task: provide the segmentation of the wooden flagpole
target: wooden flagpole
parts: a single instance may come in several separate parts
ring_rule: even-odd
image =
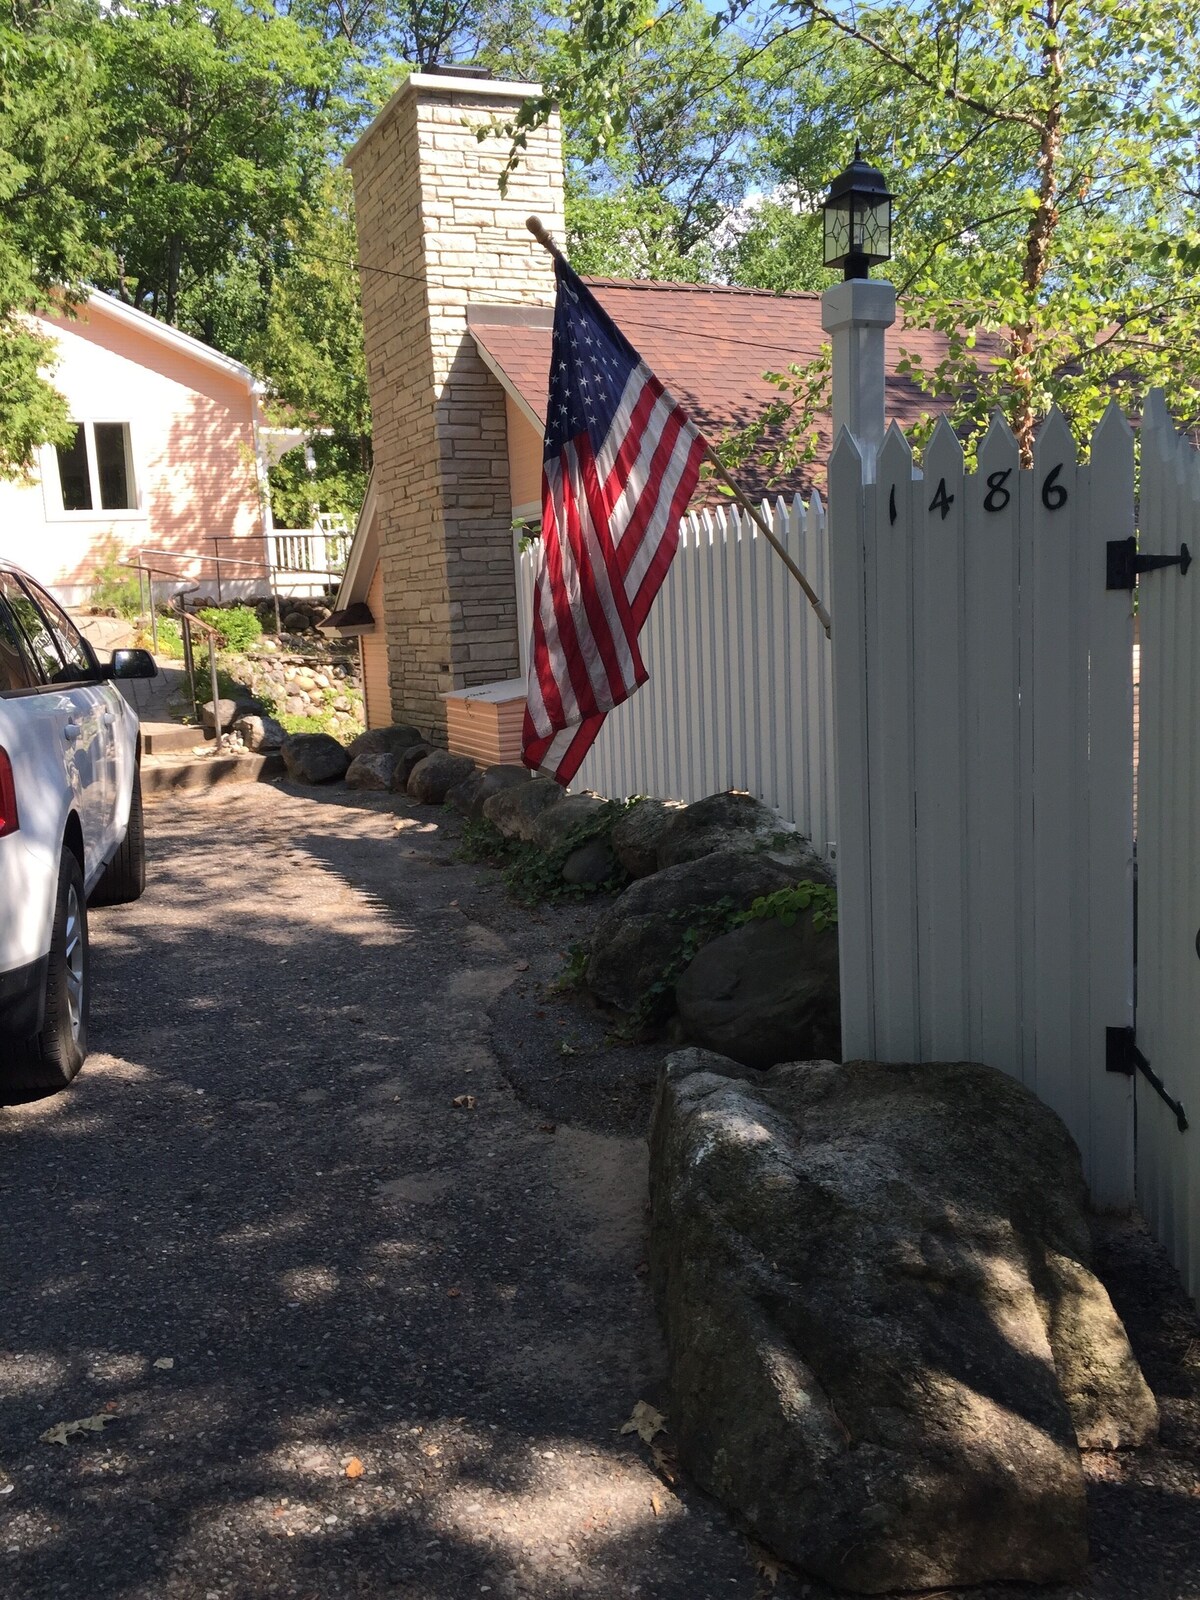
[[[828,612],[797,564],[770,527],[766,520],[729,473],[710,445],[706,441],[704,457],[715,474],[729,487],[734,497],[784,563],[803,591],[823,627],[827,637],[831,637],[831,620]],[[551,255],[565,264],[567,259],[538,216],[529,216],[526,225],[531,234]]]

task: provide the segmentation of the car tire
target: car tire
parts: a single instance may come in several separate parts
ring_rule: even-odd
[[[91,896],[91,904],[99,906],[125,904],[138,900],[144,892],[146,877],[145,842],[143,807],[139,770],[135,770],[128,822],[125,836],[117,852],[107,865]]]
[[[88,1023],[90,972],[86,900],[82,870],[75,856],[64,847],[60,865],[48,968],[43,1026],[37,1035],[15,1044],[15,1059],[7,1080],[16,1087],[33,1090],[53,1090],[65,1087],[76,1075],[88,1054]]]

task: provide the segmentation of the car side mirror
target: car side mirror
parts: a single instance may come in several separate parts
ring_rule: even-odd
[[[151,652],[140,648],[121,648],[113,651],[108,673],[109,678],[122,680],[151,678],[158,675],[158,667]]]

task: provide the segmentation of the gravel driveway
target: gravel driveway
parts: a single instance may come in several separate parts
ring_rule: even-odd
[[[151,887],[139,905],[94,914],[94,1056],[68,1093],[0,1113],[0,1597],[85,1600],[437,1600],[477,1595],[698,1600],[768,1594],[774,1578],[717,1508],[676,1479],[669,1453],[618,1431],[638,1400],[662,1403],[661,1351],[643,1278],[646,1102],[660,1051],[613,1049],[600,1019],[543,988],[594,911],[572,906],[531,914],[511,906],[491,874],[453,860],[457,823],[392,798],[247,785],[150,809]],[[1166,1447],[1127,1467],[1095,1461],[1093,1600],[1195,1600],[1200,1593],[1200,1350],[1195,1321],[1158,1257],[1128,1229],[1106,1247],[1138,1349],[1165,1404]],[[105,1419],[62,1445],[39,1440],[55,1423]],[[826,1594],[782,1574],[778,1596]]]
[[[659,1350],[641,1277],[645,1152],[640,1140],[551,1125],[507,1087],[489,1045],[488,1004],[524,971],[521,946],[469,914],[479,869],[455,864],[436,824],[400,803],[245,786],[150,809],[151,887],[139,905],[94,914],[93,1057],[67,1094],[0,1111],[0,1491],[0,1594],[26,1599],[221,1600],[231,1597],[649,1596],[754,1595],[757,1580],[744,1543],[708,1503],[679,1499],[620,1426],[658,1380]],[[110,1425],[58,1445],[38,1440],[52,1424],[101,1415]],[[547,926],[511,914],[541,950]]]

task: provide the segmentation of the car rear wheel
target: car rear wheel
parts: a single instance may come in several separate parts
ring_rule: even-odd
[[[135,772],[126,835],[116,854],[106,867],[92,894],[91,903],[99,906],[125,904],[139,899],[144,891],[146,875],[144,818],[139,770]]]
[[[87,911],[82,871],[74,855],[65,848],[61,858],[48,969],[44,1020],[39,1034],[15,1044],[13,1066],[8,1075],[9,1082],[26,1089],[53,1090],[67,1086],[79,1070],[88,1053],[89,968]]]

